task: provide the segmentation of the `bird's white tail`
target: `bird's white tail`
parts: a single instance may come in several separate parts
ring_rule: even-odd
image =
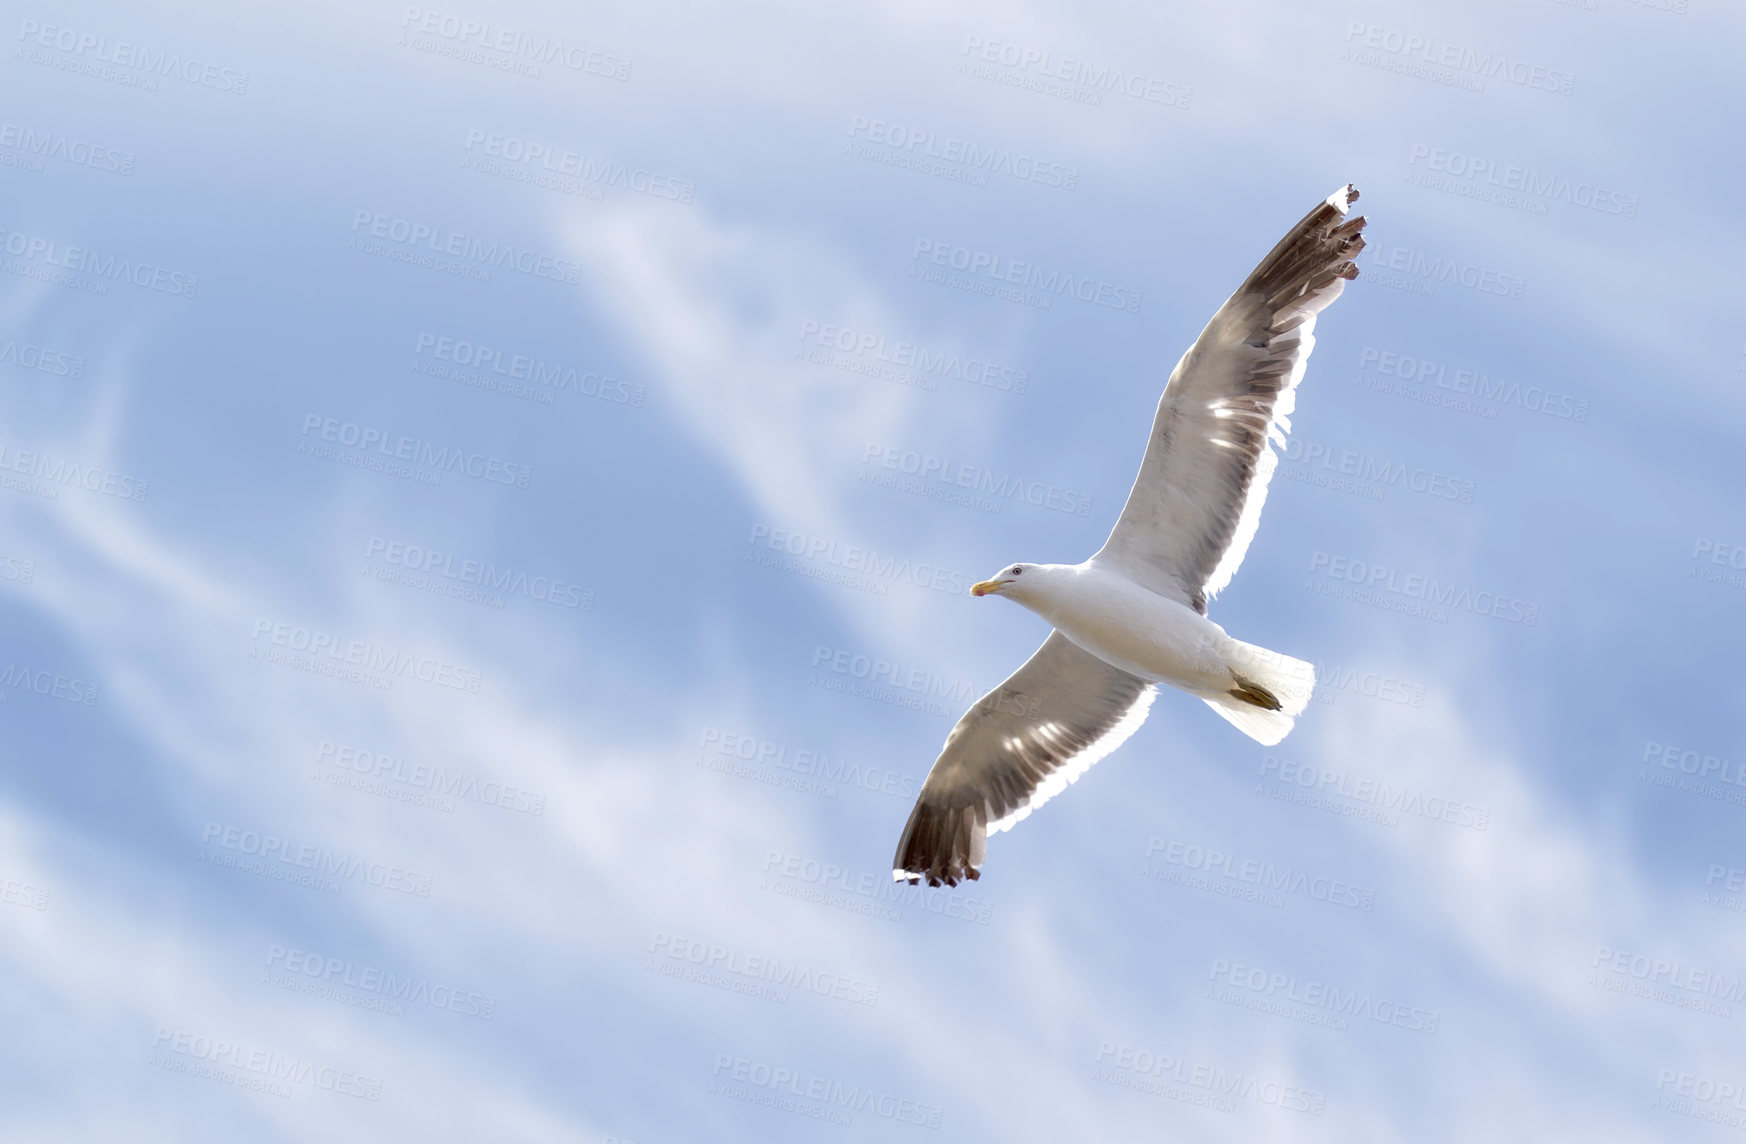
[[[1233,688],[1222,694],[1201,696],[1218,713],[1256,741],[1268,746],[1276,745],[1292,730],[1297,716],[1308,706],[1315,680],[1314,666],[1305,661],[1232,639],[1224,653],[1234,681]]]

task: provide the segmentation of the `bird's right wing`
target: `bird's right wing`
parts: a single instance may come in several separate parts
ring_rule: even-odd
[[[1017,672],[973,706],[954,727],[923,786],[896,850],[894,879],[954,885],[962,878],[976,879],[985,856],[986,834],[1008,828],[1124,742],[1144,722],[1155,692],[1151,684],[1098,658],[1055,631]]]

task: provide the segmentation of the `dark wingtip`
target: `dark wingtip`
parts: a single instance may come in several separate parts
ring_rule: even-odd
[[[899,843],[893,866],[894,877],[907,880],[913,885],[918,878],[925,878],[929,886],[957,886],[961,880],[977,880],[980,876],[975,864],[979,858],[985,829],[980,808],[975,805],[953,807],[940,805],[924,794],[916,804]]]

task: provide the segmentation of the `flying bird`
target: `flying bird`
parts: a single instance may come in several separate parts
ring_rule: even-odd
[[[894,879],[935,886],[980,878],[988,834],[1009,828],[1129,738],[1145,719],[1159,683],[1201,698],[1251,738],[1270,746],[1284,738],[1311,698],[1313,665],[1233,638],[1206,616],[1207,602],[1229,583],[1255,534],[1265,496],[1312,347],[1316,318],[1356,275],[1365,218],[1346,217],[1359,192],[1349,183],[1320,203],[1281,240],[1220,309],[1174,368],[1163,392],[1137,479],[1109,538],[1098,552],[1078,565],[1014,563],[971,589],[973,596],[1006,596],[1050,622],[1054,630],[1023,667],[973,706],[954,727],[921,790],[896,850]]]

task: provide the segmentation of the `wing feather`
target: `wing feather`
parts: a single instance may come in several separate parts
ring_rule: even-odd
[[[894,863],[894,879],[953,885],[961,879],[976,879],[985,857],[987,833],[1008,829],[1126,740],[1144,721],[1155,691],[1149,683],[1109,664],[1078,646],[1056,631],[1017,672],[973,706],[954,727],[927,778],[899,842]]]
[[[1117,567],[1139,583],[1205,612],[1207,601],[1225,587],[1241,563],[1255,533],[1269,482],[1279,462],[1273,446],[1284,446],[1298,386],[1313,348],[1316,316],[1340,295],[1345,281],[1358,275],[1355,259],[1363,247],[1364,217],[1344,218],[1359,192],[1349,184],[1316,206],[1275,247],[1217,313],[1174,369],[1162,394],[1140,473],[1113,531],[1095,559]]]

